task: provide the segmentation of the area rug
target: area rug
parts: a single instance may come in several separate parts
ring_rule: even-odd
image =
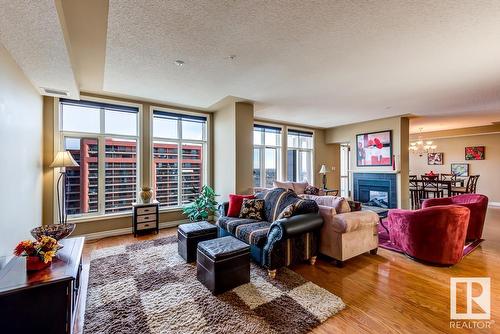
[[[84,334],[107,333],[113,334],[126,333],[279,333],[306,333],[343,309],[345,305],[340,298],[286,268],[279,269],[275,280],[268,278],[266,271],[255,265],[251,264],[251,282],[214,297],[196,278],[196,264],[187,264],[177,253],[177,238],[174,236],[165,238],[97,250],[91,254],[88,293],[84,324]]]
[[[391,242],[388,232],[385,229],[380,223],[378,227],[379,247],[403,254],[405,253],[396,245]],[[473,241],[469,241],[465,243],[463,251],[463,257],[469,254],[479,246],[485,239],[478,239]],[[383,223],[387,228],[388,221],[384,219]]]

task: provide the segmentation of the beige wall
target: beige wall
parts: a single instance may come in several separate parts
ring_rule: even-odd
[[[351,155],[350,167],[351,181],[353,172],[397,172],[398,186],[398,208],[409,208],[408,189],[408,152],[407,152],[409,133],[409,120],[405,117],[394,117],[364,122],[336,127],[325,130],[325,142],[328,144],[339,143],[349,143],[352,151]],[[382,131],[385,130],[392,130],[393,150],[396,163],[396,171],[393,170],[392,166],[370,167],[358,167],[356,164],[356,135],[371,132]]]
[[[214,120],[213,124],[214,132],[214,183],[216,193],[220,195],[218,201],[227,201],[230,193],[248,194],[252,192],[253,140],[253,105],[247,103],[237,102],[232,102],[214,112]]]
[[[0,166],[1,187],[0,196],[0,257],[10,257],[15,244],[22,240],[31,238],[29,231],[34,227],[41,225],[42,209],[42,98],[2,45],[0,43],[0,149],[4,161]]]
[[[500,170],[500,133],[483,135],[477,135],[436,139],[435,136],[449,135],[446,133],[434,133],[430,136],[424,133],[422,139],[432,139],[437,146],[437,152],[444,152],[444,165],[427,165],[427,157],[425,154],[421,157],[415,154],[410,154],[410,174],[421,175],[431,170],[437,173],[450,173],[451,163],[469,163],[469,173],[473,175],[480,175],[477,187],[477,192],[488,196],[491,202],[500,202],[500,177],[497,175]],[[465,161],[465,146],[485,146],[485,160],[469,161]]]
[[[54,222],[54,171],[47,166],[52,162],[54,155],[54,138],[53,134],[54,116],[54,108],[55,98],[45,97],[44,102],[43,114],[44,134],[43,148],[44,156],[43,208],[43,224],[50,224]],[[153,106],[176,109],[180,111],[188,111],[205,112],[197,110],[175,107],[153,102],[101,95],[86,92],[82,92],[82,99],[86,96],[109,99],[110,100],[120,102],[120,101],[138,104],[142,105],[141,150],[140,158],[142,165],[140,179],[142,186],[151,186],[152,182],[151,177],[152,173],[151,130],[151,116],[150,107]],[[123,217],[100,219],[78,222],[77,227],[74,233],[75,235],[92,233],[131,227],[131,215]],[[160,222],[172,222],[186,219],[179,208],[173,211],[163,212],[160,215]],[[209,165],[208,184],[212,186],[213,180]],[[213,151],[210,144],[212,142],[211,133],[209,131],[209,152]],[[209,118],[209,122],[212,122],[212,114],[206,113]],[[211,155],[207,161],[212,161]]]
[[[340,185],[340,144],[327,144],[325,140],[326,130],[318,129],[314,131],[314,170],[313,168],[314,182],[315,186],[322,188],[322,175],[318,173],[324,163],[329,169],[334,168],[330,173],[327,173],[327,189],[339,189]]]

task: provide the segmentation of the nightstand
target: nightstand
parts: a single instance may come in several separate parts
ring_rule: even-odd
[[[138,232],[154,231],[159,232],[159,201],[153,201],[150,203],[132,203],[133,209],[133,222],[132,220],[134,237],[136,236]]]

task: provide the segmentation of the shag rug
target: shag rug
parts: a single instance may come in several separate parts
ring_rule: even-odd
[[[388,232],[384,228],[380,223],[378,227],[379,247],[403,254],[405,253],[396,245],[391,242]],[[479,246],[485,239],[478,239],[471,241],[467,241],[464,246],[463,253],[463,257],[469,254]],[[385,218],[382,223],[387,227],[388,222]]]
[[[251,264],[251,282],[214,297],[196,278],[196,264],[186,264],[177,252],[177,237],[173,236],[164,238],[97,250],[91,254],[89,281],[84,327],[85,334],[107,333],[113,334],[126,333],[280,333],[306,333],[346,307],[340,298],[286,268],[279,269],[275,280],[269,279],[266,271],[255,265]]]

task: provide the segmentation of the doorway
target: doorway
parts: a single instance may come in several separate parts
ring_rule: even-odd
[[[350,175],[349,171],[350,167],[350,145],[347,143],[340,145],[340,196],[347,198],[351,196],[351,184],[349,175]]]

